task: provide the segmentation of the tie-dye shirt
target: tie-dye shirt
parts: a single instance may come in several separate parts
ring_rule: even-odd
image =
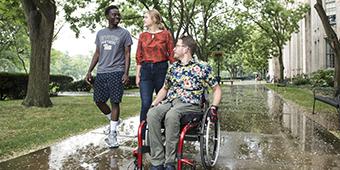
[[[165,83],[165,88],[168,89],[167,98],[162,102],[170,102],[178,98],[185,103],[190,103],[196,105],[200,105],[205,88],[206,89],[210,86],[211,88],[218,84],[216,77],[213,75],[212,68],[205,62],[199,61],[192,58],[187,65],[182,65],[180,61],[173,63],[170,67],[166,76]]]

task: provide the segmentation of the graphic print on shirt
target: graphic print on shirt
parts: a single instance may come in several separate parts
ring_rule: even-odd
[[[112,46],[113,46],[117,45],[119,41],[119,37],[114,35],[103,35],[99,37],[101,44],[102,45],[104,50],[112,50]]]

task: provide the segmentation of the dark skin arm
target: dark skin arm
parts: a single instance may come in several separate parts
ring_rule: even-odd
[[[96,50],[91,61],[91,63],[87,73],[85,77],[85,81],[89,84],[91,85],[92,79],[93,78],[91,73],[95,67],[98,62],[99,58],[99,49],[100,48],[96,47]]]
[[[129,77],[130,60],[130,55],[131,47],[130,45],[126,47],[125,48],[125,53],[124,51],[125,57],[125,69],[124,76],[123,74],[122,80],[124,84],[128,83]]]

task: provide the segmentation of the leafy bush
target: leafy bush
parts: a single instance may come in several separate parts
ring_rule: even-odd
[[[323,70],[319,70],[315,72],[313,72],[310,79],[313,86],[316,87],[333,87],[334,85],[334,77],[335,73],[334,69],[327,69]]]
[[[26,74],[20,73],[9,73],[1,72],[0,75],[0,100],[4,100],[7,98],[14,99],[18,99],[23,98],[26,94],[27,89],[28,77]]]
[[[11,99],[21,99],[25,97],[27,91],[28,79],[28,75],[23,73],[11,73],[1,72],[0,75],[0,100],[5,100],[6,98]],[[62,87],[67,86],[68,83],[72,82],[73,78],[68,76],[60,75],[51,75],[50,78],[50,83],[49,87],[50,91],[50,95],[56,95],[56,94],[61,88]]]
[[[80,81],[76,81],[68,84],[68,86],[65,86],[67,87],[61,89],[61,91],[85,91],[89,92],[91,90],[92,86],[86,83],[85,80],[78,80]]]
[[[80,91],[89,92],[91,90],[92,86],[88,84],[87,84],[85,80],[80,80],[68,84],[67,86],[63,87],[60,88],[60,91]],[[135,76],[129,76],[129,83],[126,85],[124,85],[124,89],[129,89],[136,88],[135,81]],[[95,81],[95,76],[93,78]]]
[[[68,86],[73,80],[73,78],[69,76],[61,75],[51,75],[50,77],[49,92],[51,96],[57,96],[57,93]]]
[[[305,85],[310,84],[310,80],[307,75],[303,74],[302,75],[298,75],[293,78],[292,83],[294,85],[298,85],[296,86],[301,85]]]
[[[57,87],[58,92],[59,90],[65,88],[63,87],[69,86],[67,85],[73,81],[73,78],[69,76],[63,75],[51,75],[50,78],[50,82],[54,85],[51,85],[55,87],[56,85]]]
[[[25,97],[27,90],[28,80],[28,76],[27,74],[19,73],[10,73],[0,72],[0,100],[11,99],[22,99]],[[68,76],[62,75],[51,75],[50,77],[49,92],[51,96],[56,96],[59,91],[90,91],[92,87],[92,86],[87,84],[84,80],[81,80],[73,82],[73,78]],[[135,76],[130,76],[129,79],[129,83],[123,87],[125,88],[123,89],[128,89],[135,88]]]

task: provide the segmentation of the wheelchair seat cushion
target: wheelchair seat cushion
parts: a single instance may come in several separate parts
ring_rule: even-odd
[[[182,116],[180,122],[181,122],[181,126],[182,125],[188,124],[190,121],[194,122],[198,122],[202,120],[204,113],[202,112],[189,112],[191,113],[186,113]]]

